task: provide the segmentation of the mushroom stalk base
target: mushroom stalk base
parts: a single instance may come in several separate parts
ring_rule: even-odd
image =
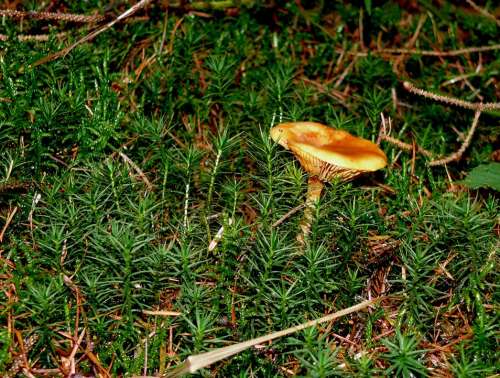
[[[297,236],[297,240],[301,246],[305,246],[306,241],[308,238],[311,229],[311,225],[314,219],[314,213],[316,205],[320,198],[324,184],[318,177],[314,176],[308,179],[308,188],[305,207],[304,214],[303,218],[300,224],[300,230]]]

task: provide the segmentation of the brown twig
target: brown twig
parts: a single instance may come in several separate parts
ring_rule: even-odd
[[[387,122],[383,113],[381,113],[381,126],[377,140],[377,145],[379,145],[382,140],[386,141],[396,146],[402,150],[409,151],[418,152],[423,155],[428,157],[432,157],[432,153],[415,144],[416,143],[410,144],[406,143],[399,140],[390,136],[389,135],[392,129],[392,122],[389,116]]]
[[[103,21],[105,18],[101,15],[84,15],[78,14],[58,13],[46,12],[26,11],[22,11],[12,10],[6,9],[8,10],[0,10],[0,17],[8,17],[18,19],[28,19],[49,20],[62,21],[78,23],[97,23]]]
[[[425,14],[423,14],[419,19],[416,29],[412,37],[408,42],[406,46],[407,49],[411,49],[415,44],[421,31],[421,30],[427,19],[427,15]]]
[[[182,23],[184,19],[184,17],[181,17],[181,18],[177,20],[171,32],[169,45],[168,48],[168,53],[171,53],[173,50],[173,46],[175,38],[176,33],[178,28],[179,28]]]
[[[31,371],[38,376],[61,376],[61,370],[58,368],[53,368],[49,369],[49,368],[44,369],[40,368],[35,368],[31,369]]]
[[[446,86],[458,83],[460,81],[468,81],[467,79],[471,77],[478,76],[478,70],[475,71],[477,72],[468,73],[459,75],[452,78],[439,85],[445,87]],[[480,69],[480,66],[477,67]]]
[[[158,55],[161,56],[162,52],[166,37],[167,28],[168,20],[168,14],[169,16],[168,9],[165,12],[164,24],[163,27],[162,36],[159,49]]]
[[[500,20],[497,19],[494,15],[490,13],[486,10],[482,8],[476,4],[471,0],[466,0],[467,3],[474,9],[480,13],[484,16],[494,21],[499,27],[500,25]]]
[[[67,54],[76,47],[82,44],[91,40],[103,32],[107,30],[113,26],[117,23],[129,17],[135,13],[139,10],[148,5],[152,0],[141,0],[126,11],[110,22],[106,24],[100,28],[89,34],[68,47],[61,50],[53,54],[47,56],[39,60],[32,64],[33,67],[52,61]]]
[[[19,331],[15,331],[15,334],[18,340],[20,349],[20,354],[15,358],[10,367],[8,371],[4,373],[3,378],[11,378],[16,376],[21,369],[27,375],[31,374],[28,372],[29,367],[28,354],[39,338],[37,334],[34,334],[24,340],[23,339]]]
[[[444,158],[434,160],[429,163],[430,166],[434,166],[443,165],[453,161],[456,161],[460,159],[465,151],[469,146],[476,130],[480,116],[483,111],[494,110],[500,109],[500,103],[482,103],[484,102],[474,103],[455,98],[440,95],[417,88],[408,82],[404,82],[404,88],[410,92],[428,98],[438,101],[444,102],[448,104],[458,106],[463,108],[475,110],[475,116],[471,127],[466,137],[459,150]]]
[[[386,119],[382,111],[380,115],[381,117],[381,126],[377,137],[376,144],[379,145],[384,135],[388,135],[391,133],[392,127],[392,122],[390,116],[389,118],[387,123],[386,124]]]
[[[363,23],[363,18],[364,14],[362,6],[360,9],[359,15],[359,19],[358,21],[359,25],[358,27],[359,33],[360,47],[362,51],[365,51],[366,49],[363,36],[364,32]]]
[[[500,49],[500,44],[496,44],[494,45],[469,47],[455,50],[442,51],[424,50],[413,49],[403,48],[389,48],[374,50],[367,52],[361,52],[351,51],[347,53],[350,55],[354,55],[359,57],[363,57],[368,56],[368,54],[374,55],[375,54],[381,55],[386,54],[394,55],[395,54],[410,54],[426,56],[446,57],[463,55],[471,53],[475,53],[498,50]],[[337,52],[341,52],[344,50],[338,49]]]
[[[421,30],[427,19],[427,15],[423,14],[420,18],[415,31],[412,37],[406,44],[405,48],[408,49],[412,49],[415,44],[421,31]],[[403,54],[396,58],[393,64],[393,69],[394,73],[399,71],[399,67],[405,58],[405,54]]]
[[[459,99],[442,95],[437,94],[418,88],[409,82],[404,82],[403,85],[405,89],[412,93],[428,98],[438,101],[468,109],[479,111],[498,110],[500,109],[500,103],[484,103],[480,102],[478,103],[474,103]]]
[[[4,241],[3,240],[5,233],[13,219],[18,209],[17,205],[8,215],[6,220],[5,224],[0,233],[0,243]]]
[[[291,216],[297,212],[305,207],[305,204],[300,204],[289,211],[285,214],[278,220],[274,223],[273,223],[271,227],[274,228],[278,226]]]
[[[355,57],[343,72],[335,83],[333,87],[336,88],[338,88],[341,84],[349,72],[351,71],[355,64],[357,59]]]
[[[434,166],[443,165],[453,161],[456,161],[460,159],[465,151],[469,146],[473,137],[478,124],[478,121],[481,114],[481,110],[477,110],[475,113],[474,119],[471,127],[466,137],[459,150],[444,158],[438,159],[439,160],[434,160],[429,163],[430,166]]]
[[[62,165],[66,168],[69,168],[69,165],[61,159],[56,156],[52,155],[49,155],[49,158]]]
[[[148,190],[152,191],[153,190],[153,186],[147,177],[141,169],[126,155],[122,152],[121,151],[118,153],[122,159],[134,169],[141,179],[145,184],[147,186]]]
[[[19,35],[15,37],[21,42],[45,42],[49,40],[51,35],[47,34],[41,34],[37,35]],[[63,32],[55,34],[55,38],[59,39],[66,36],[67,34],[66,32]],[[5,41],[9,40],[9,36],[2,34],[0,34],[0,41]]]
[[[255,2],[252,0],[241,0],[237,1],[229,0],[218,0],[216,1],[193,1],[189,3],[182,1],[176,4],[175,5],[180,4],[181,7],[188,5],[188,9],[203,10],[207,10],[211,9],[216,10],[226,10],[227,8],[236,7],[242,5],[247,6],[252,6]],[[173,7],[174,4],[170,4],[169,6]]]
[[[111,377],[110,373],[104,368],[96,355],[87,347],[84,352],[90,361],[94,364],[95,368],[99,371],[100,375],[101,376],[107,378]]]
[[[432,157],[433,154],[429,151],[417,145],[409,144],[401,141],[395,138],[391,137],[387,135],[382,135],[381,139],[390,143],[405,151],[410,151],[414,150],[419,153],[427,157]]]
[[[85,328],[81,333],[75,343],[74,339],[73,342],[73,347],[69,357],[67,357],[67,359],[70,363],[70,376],[75,376],[76,372],[76,364],[75,357],[78,350],[79,349],[85,335]]]
[[[303,83],[308,84],[310,84],[317,88],[319,92],[324,94],[333,99],[348,109],[352,111],[351,107],[346,103],[346,96],[341,92],[339,90],[331,89],[326,88],[323,84],[307,78],[308,77],[302,77],[301,79]]]

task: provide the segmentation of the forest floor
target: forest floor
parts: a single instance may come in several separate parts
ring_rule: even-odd
[[[133,1],[53,2],[3,1],[0,12],[0,366],[1,376],[71,376],[165,375],[189,356],[293,326],[374,298],[380,299],[369,308],[251,349],[200,370],[201,376],[238,377],[304,376],[313,377],[343,376],[462,377],[492,376],[499,373],[498,258],[500,227],[498,185],[470,172],[480,166],[498,170],[500,125],[498,103],[500,96],[500,10],[490,1],[376,1],[353,2],[275,1],[141,2],[128,13]],[[296,240],[307,188],[307,176],[293,156],[269,138],[269,129],[282,121],[317,121],[378,143],[388,156],[388,167],[347,183],[328,183],[316,210],[310,237],[303,249]],[[122,15],[121,19],[85,41],[77,41]],[[456,98],[442,100],[431,93]]]

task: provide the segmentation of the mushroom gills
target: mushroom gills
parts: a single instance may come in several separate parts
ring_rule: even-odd
[[[296,156],[306,171],[316,176],[321,180],[330,182],[337,178],[341,181],[349,181],[366,172],[363,170],[357,170],[348,168],[344,168],[340,166],[326,162],[314,156],[291,144],[290,149]]]

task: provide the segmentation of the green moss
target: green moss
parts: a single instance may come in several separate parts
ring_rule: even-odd
[[[84,328],[94,354],[113,375],[138,374],[143,372],[147,345],[147,374],[155,374],[195,353],[281,329],[356,303],[370,295],[390,295],[381,307],[334,322],[329,329],[310,329],[261,349],[250,350],[199,374],[227,376],[278,376],[287,368],[304,376],[406,374],[424,375],[431,364],[425,345],[446,345],[464,337],[446,357],[458,377],[493,371],[497,360],[494,307],[497,303],[495,254],[499,204],[497,194],[487,192],[449,193],[449,178],[460,180],[468,170],[488,160],[498,136],[496,113],[482,115],[477,136],[459,163],[430,169],[425,161],[382,141],[391,166],[351,183],[328,183],[317,210],[308,247],[301,252],[295,239],[302,214],[298,211],[276,227],[272,225],[304,200],[308,179],[292,156],[269,140],[268,129],[284,120],[315,120],[376,140],[382,112],[392,118],[392,136],[419,145],[439,155],[454,152],[461,143],[452,127],[465,133],[473,118],[470,111],[452,108],[404,92],[399,83],[408,78],[418,86],[478,102],[471,86],[443,84],[462,74],[475,72],[478,54],[448,58],[406,56],[395,73],[393,56],[360,55],[348,70],[360,43],[357,30],[361,6],[365,9],[364,44],[373,49],[380,31],[384,47],[402,47],[415,32],[417,22],[402,24],[409,14],[430,16],[419,35],[416,46],[427,49],[448,49],[474,43],[488,45],[498,40],[498,29],[490,20],[449,3],[439,9],[425,2],[416,10],[388,2],[303,3],[304,7],[279,1],[276,8],[257,1],[239,9],[239,14],[206,8],[210,18],[171,9],[165,22],[162,5],[151,5],[148,19],[119,24],[59,59],[34,68],[28,65],[88,33],[87,27],[53,24],[49,42],[18,42],[16,34],[45,32],[46,21],[4,19],[4,33],[12,37],[0,49],[0,216],[3,222],[17,209],[2,241],[0,271],[5,281],[1,293],[0,370],[8,369],[20,350],[18,340],[7,332],[7,321],[25,337],[35,333],[40,338],[28,354],[37,368],[56,368],[73,347],[64,334],[73,334],[78,313],[79,334]],[[497,51],[481,53],[482,69],[468,79],[487,101],[496,101],[494,84],[500,65]],[[89,14],[104,9],[101,1],[67,3],[67,11]],[[143,309],[181,311],[181,317],[146,316]],[[77,371],[92,375],[93,362],[82,359]],[[211,251],[208,246],[223,226],[223,237]],[[63,29],[71,35],[62,41],[54,36]],[[26,1],[24,9],[43,10]],[[386,291],[377,292],[380,276]],[[116,6],[109,12],[120,13],[125,8]],[[394,105],[394,99],[412,106]],[[169,348],[171,331],[174,356]]]

